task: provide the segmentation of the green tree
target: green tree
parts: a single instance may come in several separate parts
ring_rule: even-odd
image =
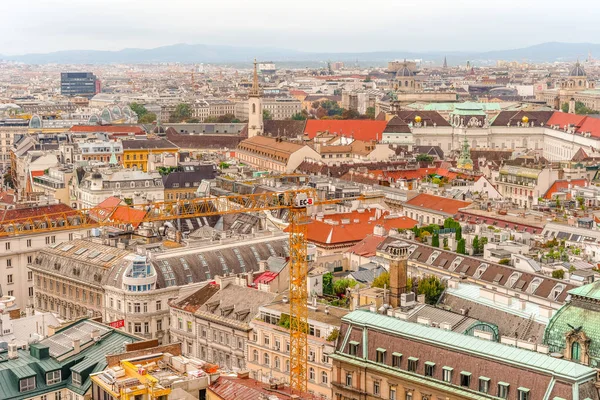
[[[176,106],[175,110],[171,113],[169,121],[175,123],[185,121],[191,118],[192,111],[190,105],[185,103],[181,103]]]
[[[200,123],[200,120],[197,118],[191,118],[185,121],[188,123]]]
[[[5,185],[10,188],[14,189],[14,184],[12,176],[10,169],[8,169],[6,173],[3,176],[3,180]]]
[[[488,238],[486,237],[482,237],[479,241],[479,251],[481,254],[484,250],[484,246],[488,243]]]
[[[426,303],[431,304],[435,304],[438,302],[439,298],[445,289],[445,287],[438,277],[432,275],[426,278],[420,280],[418,284],[418,294],[425,294]]]
[[[368,118],[374,120],[376,116],[375,113],[375,107],[368,107],[365,114]]]
[[[580,101],[576,101],[575,106],[575,113],[580,115],[591,114],[596,114],[599,113],[595,110],[588,108],[584,103]]]
[[[455,238],[457,241],[462,239],[462,229],[459,224],[455,229]]]
[[[204,123],[217,123],[218,121],[217,122],[217,117],[215,116],[210,116],[204,119]]]
[[[569,106],[568,102],[566,102],[562,104],[561,109],[564,113],[568,113],[569,111]]]
[[[499,259],[499,264],[504,265],[510,265],[510,261],[512,261],[508,258],[504,258],[500,260]]]
[[[466,246],[465,239],[461,238],[462,239],[459,239],[457,243],[457,247],[456,252],[459,254],[466,254]]]
[[[230,164],[225,162],[221,162],[219,165],[219,168],[222,169],[226,169],[230,167]]]
[[[357,110],[349,109],[348,110],[344,109],[341,115],[342,119],[358,119],[360,118],[360,114]]]
[[[305,110],[302,110],[302,112],[294,114],[291,118],[293,120],[304,120],[308,119],[308,115]]]
[[[477,234],[473,239],[472,244],[472,246],[474,254],[478,253],[479,251],[479,238]]]
[[[371,286],[373,287],[382,288],[387,287],[389,290],[390,286],[390,276],[389,272],[383,272],[378,276],[374,279]]]
[[[237,118],[236,118],[234,114],[229,113],[217,117],[215,122],[220,123],[238,123],[241,121]]]
[[[136,102],[133,102],[129,104],[129,106],[133,112],[137,114],[138,118],[140,118],[144,116],[144,115],[148,113],[147,109],[142,105]]]
[[[157,119],[157,115],[154,113],[145,113],[145,114],[138,118],[138,122],[142,124],[149,124],[155,122]]]
[[[429,155],[425,154],[419,154],[416,156],[416,160],[419,162],[431,162],[433,161],[433,157]]]
[[[263,120],[266,121],[274,119],[270,111],[266,109],[263,109]]]
[[[338,280],[334,282],[333,287],[334,294],[338,296],[339,297],[345,294],[347,288],[352,288],[357,285],[357,281],[352,280],[350,279],[344,278]]]
[[[333,286],[333,273],[329,272],[323,275],[323,294],[326,295],[334,295]]]
[[[432,244],[430,244],[434,247],[439,247],[440,244],[439,239],[439,234],[437,230],[433,235],[432,238]]]
[[[552,272],[552,277],[556,279],[564,279],[564,270],[560,269],[558,269],[553,271]]]

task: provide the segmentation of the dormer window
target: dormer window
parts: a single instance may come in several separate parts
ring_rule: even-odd
[[[20,392],[26,392],[32,390],[36,388],[36,380],[35,375],[31,377],[25,378],[20,380],[19,382]]]
[[[506,286],[510,288],[513,288],[518,279],[520,278],[521,274],[516,272],[512,274],[511,275],[507,281]]]
[[[52,385],[61,382],[61,370],[55,370],[57,371],[53,371],[46,373],[46,384],[48,385]]]
[[[535,278],[530,284],[528,290],[529,293],[534,294],[537,289],[543,280],[540,278]]]
[[[481,277],[485,272],[487,270],[488,264],[484,263],[482,263],[477,269],[474,275],[475,278],[477,279],[481,278]]]
[[[463,260],[463,258],[461,257],[456,257],[453,261],[449,268],[450,271],[453,271],[457,269],[460,264]]]
[[[82,383],[82,381],[80,373],[76,372],[72,372],[72,383],[75,385],[79,385],[79,387]]]
[[[558,284],[552,289],[551,294],[551,298],[556,301],[563,291],[564,289],[564,285],[560,284]]]
[[[427,261],[428,266],[429,265],[432,265],[433,263],[437,258],[440,254],[440,252],[438,251],[434,251],[430,256]]]

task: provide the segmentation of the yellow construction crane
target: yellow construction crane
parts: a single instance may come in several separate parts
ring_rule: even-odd
[[[248,212],[259,212],[273,210],[289,210],[290,276],[289,292],[290,308],[290,385],[293,390],[305,394],[307,389],[308,321],[308,294],[306,280],[308,267],[307,256],[307,226],[309,219],[306,208],[312,206],[338,203],[345,199],[325,200],[318,200],[316,188],[256,194],[222,196],[200,198],[170,202],[159,202],[133,207],[146,211],[145,218],[134,223],[152,223],[176,219],[203,217]],[[72,210],[55,214],[47,214],[42,216],[0,221],[0,237],[16,236],[34,233],[51,232],[79,228],[109,226],[125,228],[131,225],[133,221],[110,219],[99,222],[93,217],[99,215],[110,215],[112,208],[95,207],[87,210]]]

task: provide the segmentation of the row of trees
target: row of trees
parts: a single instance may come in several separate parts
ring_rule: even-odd
[[[362,114],[355,110],[341,108],[337,102],[329,100],[325,100],[321,101],[316,101],[311,104],[312,107],[309,114],[318,119],[375,119],[375,108],[371,107],[367,108],[366,113]]]
[[[157,115],[148,111],[144,106],[138,103],[134,102],[129,105],[133,112],[135,112],[138,117],[138,122],[140,123],[147,124],[155,122],[157,119]]]
[[[432,275],[414,282],[410,277],[407,283],[407,287],[414,287],[413,284],[416,284],[417,290],[417,294],[421,295],[421,294],[425,295],[426,304],[435,304],[438,302],[439,298],[445,289],[444,285],[438,277]],[[384,272],[374,279],[371,287],[385,288],[383,287],[390,288],[390,276],[389,272]]]
[[[598,114],[598,111],[591,109],[584,104],[584,103],[580,101],[576,101],[575,104],[575,113],[579,115],[596,114]],[[566,113],[569,112],[569,103],[563,103],[561,107],[562,111]]]

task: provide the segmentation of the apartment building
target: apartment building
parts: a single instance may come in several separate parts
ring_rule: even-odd
[[[24,310],[27,305],[34,305],[34,273],[28,266],[33,264],[37,253],[48,246],[55,245],[64,241],[72,240],[76,237],[89,235],[89,229],[75,228],[52,232],[41,232],[37,233],[24,231],[14,237],[8,235],[0,237],[0,284],[5,295],[14,296],[18,307]],[[35,205],[16,208],[2,211],[4,225],[13,220],[30,219],[37,223],[43,223],[47,215],[52,215],[52,219],[59,221],[73,210],[64,204],[50,204],[48,205]]]
[[[279,301],[259,307],[258,312],[258,317],[251,322],[253,331],[247,347],[248,358],[247,363],[247,368],[254,379],[267,383],[274,381],[281,383],[289,384],[290,366],[289,320],[290,306],[288,301]],[[313,302],[309,307],[308,322],[308,345],[307,392],[318,398],[325,399],[332,399],[332,366],[329,356],[334,350],[334,344],[338,334],[342,316],[347,314],[348,310],[335,307],[330,307]]]

